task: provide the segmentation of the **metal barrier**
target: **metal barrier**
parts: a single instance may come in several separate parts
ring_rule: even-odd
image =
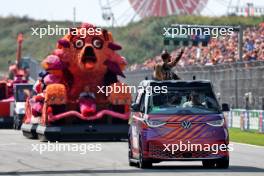
[[[198,66],[176,67],[175,72],[183,79],[188,80],[193,79],[193,76],[195,76],[197,80],[202,79],[210,80],[214,86],[214,90],[216,93],[220,103],[227,103],[233,108],[226,117],[227,118],[228,126],[234,128],[239,128],[244,131],[251,130],[256,130],[260,132],[260,133],[264,133],[264,61],[257,61],[255,62],[226,64],[222,64],[211,66]],[[129,85],[137,86],[141,80],[146,79],[146,78],[151,79],[153,71],[154,70],[149,69],[130,71],[125,72],[127,79],[123,80]],[[249,110],[251,109],[263,109],[261,110]],[[253,96],[250,98],[247,96],[249,95]]]
[[[223,103],[223,102],[228,103],[234,108],[253,109],[263,109],[264,103],[264,67],[264,62],[257,61],[255,62],[241,63],[225,64],[221,64],[213,66],[192,66],[184,68],[177,68],[176,71],[183,79],[191,79],[195,75],[197,79],[206,79],[211,80],[214,86],[216,94],[219,94],[220,102]],[[246,96],[247,92],[252,94],[252,98],[250,102],[246,102]]]
[[[261,133],[264,133],[264,118],[263,120],[264,115],[264,111],[262,110],[255,110],[237,109],[233,109],[228,113],[227,118],[227,124],[229,128],[239,128],[243,131],[255,130]]]
[[[241,109],[233,109],[227,114],[227,123],[228,127],[233,128],[239,128],[244,131],[251,130],[256,130],[260,132],[260,133],[264,133],[264,110],[249,110],[243,109],[243,107],[260,109],[264,109],[264,62],[251,62],[249,63],[223,64],[214,66],[190,66],[182,68],[180,67],[176,68],[175,72],[183,79],[191,79],[195,75],[197,79],[207,79],[212,81],[214,86],[215,92],[220,93],[219,98],[220,102],[225,102],[229,103],[233,107],[235,107],[235,101],[238,101],[236,107],[240,107]],[[141,80],[146,79],[151,79],[153,70],[148,70],[143,70],[129,71],[125,72],[127,79],[123,80],[129,85],[137,86]],[[36,80],[41,69],[38,62],[30,58],[30,74],[32,79]],[[246,106],[244,94],[248,92],[252,92],[252,102]]]
[[[176,67],[174,71],[183,79],[188,80],[193,79],[193,75],[198,79],[204,79],[212,81],[214,88],[216,94],[218,95],[220,103],[227,103],[234,109],[240,108],[241,109],[264,109],[264,61],[257,61],[255,62],[250,62],[246,63],[244,62],[228,64],[222,64],[211,66],[196,66]],[[138,85],[139,82],[147,77],[151,80],[153,69],[143,70],[128,71],[125,73],[127,77],[126,82],[130,85]],[[246,101],[246,94],[251,92],[252,97],[250,101]]]

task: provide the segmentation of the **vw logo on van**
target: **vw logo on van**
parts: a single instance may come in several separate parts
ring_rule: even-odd
[[[191,128],[192,123],[189,121],[183,121],[182,120],[181,125],[184,129],[188,129]]]

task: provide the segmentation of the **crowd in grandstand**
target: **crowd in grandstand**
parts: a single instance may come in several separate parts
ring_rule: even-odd
[[[238,51],[238,33],[233,33],[233,36],[226,36],[219,38],[215,39],[211,39],[207,47],[199,46],[192,46],[186,47],[182,58],[179,63],[179,66],[196,65],[214,65],[224,63],[232,63],[239,60]],[[249,27],[244,29],[243,40],[243,61],[264,61],[264,22],[257,27]],[[135,64],[130,66],[130,70],[145,69],[149,69],[154,67],[154,65],[161,62],[160,55],[155,57],[147,60],[142,64]],[[177,53],[177,49],[171,53],[174,58]]]

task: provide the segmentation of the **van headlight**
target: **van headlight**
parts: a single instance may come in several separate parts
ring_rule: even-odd
[[[147,121],[146,119],[146,124],[150,127],[158,127],[162,126],[166,124],[167,123],[159,120],[152,120],[148,119]]]
[[[209,120],[206,124],[217,127],[223,126],[224,124],[224,119],[219,119],[221,120],[210,121]]]

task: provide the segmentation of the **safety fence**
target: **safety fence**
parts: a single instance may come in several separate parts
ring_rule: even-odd
[[[245,62],[225,64],[211,65],[207,66],[201,65],[202,66],[197,65],[181,67],[177,67],[174,71],[184,80],[191,80],[195,76],[197,80],[205,79],[209,80],[213,83],[215,92],[218,98],[220,103],[227,103],[234,109],[240,108],[241,109],[264,109],[264,61],[256,61],[254,62]],[[130,85],[138,85],[139,82],[147,77],[151,80],[153,69],[140,69],[142,70],[128,71],[126,73],[127,78],[125,81]]]
[[[264,111],[263,105],[264,99],[264,62],[252,62],[248,63],[224,64],[214,66],[191,66],[182,68],[178,67],[175,71],[183,79],[190,79],[194,76],[198,79],[206,79],[211,80],[214,86],[215,91],[219,97],[219,101],[229,103],[233,109],[226,115],[227,119],[227,124],[229,128],[239,128],[243,131],[255,130],[261,133],[264,133]],[[153,70],[145,70],[129,71],[125,73],[127,78],[124,80],[127,84],[137,86],[141,80],[146,79],[151,79]],[[41,69],[38,62],[31,58],[30,63],[30,74],[32,79],[36,80]],[[252,92],[252,100],[247,102],[244,96],[245,92]],[[243,107],[258,109],[263,109],[263,110],[247,110],[242,108]],[[241,108],[241,109],[234,109],[237,99],[237,107]]]
[[[228,113],[227,118],[227,124],[229,128],[239,128],[243,131],[248,131],[253,130],[257,131],[261,133],[264,133],[264,111],[262,110],[255,110],[237,109],[233,109]]]

